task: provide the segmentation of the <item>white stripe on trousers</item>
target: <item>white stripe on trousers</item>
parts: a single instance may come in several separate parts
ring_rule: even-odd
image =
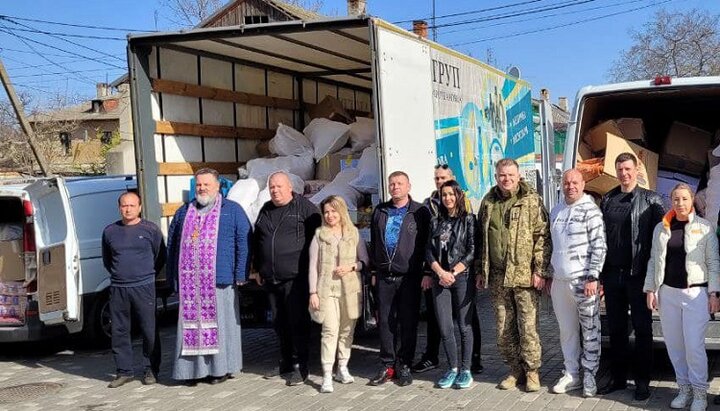
[[[580,365],[588,373],[595,375],[598,369],[601,350],[601,340],[599,309],[599,300],[597,296],[587,297],[584,294],[585,279],[567,280],[553,279],[551,287],[551,295],[553,307],[560,330],[560,341],[564,359],[564,364],[566,372],[577,378],[580,377]]]
[[[706,390],[710,387],[707,381],[708,373],[708,365],[704,339],[709,320],[707,287],[694,287],[682,289],[662,285],[659,290],[658,297],[658,306],[663,334],[669,357],[675,371],[677,383],[684,385],[691,384],[694,388]]]

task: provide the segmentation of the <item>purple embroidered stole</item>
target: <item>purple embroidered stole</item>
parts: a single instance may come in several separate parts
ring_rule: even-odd
[[[197,209],[194,202],[190,203],[184,222],[180,248],[178,277],[179,277],[180,319],[182,323],[182,335],[183,339],[181,355],[186,356],[211,355],[219,353],[217,315],[216,274],[217,244],[222,197],[218,194],[215,203],[209,212],[203,215]]]

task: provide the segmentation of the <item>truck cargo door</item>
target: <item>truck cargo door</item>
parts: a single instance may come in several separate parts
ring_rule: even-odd
[[[33,214],[37,247],[37,294],[40,319],[47,324],[58,323],[67,320],[75,320],[79,319],[80,303],[80,284],[81,279],[78,242],[69,199],[69,195],[63,179],[58,176],[34,182],[26,188],[34,208]],[[84,218],[94,218],[91,214]]]
[[[378,123],[378,135],[381,164],[381,194],[387,197],[387,176],[394,171],[400,170],[406,172],[410,177],[412,185],[411,193],[419,202],[434,190],[433,175],[436,161],[432,89],[432,61],[428,45],[405,34],[396,32],[391,26],[386,27],[379,21],[373,29],[375,89],[374,93]]]

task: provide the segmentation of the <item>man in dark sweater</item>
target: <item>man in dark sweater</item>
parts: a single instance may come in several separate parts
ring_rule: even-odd
[[[289,176],[284,172],[277,172],[268,178],[268,184],[271,200],[264,204],[260,211],[255,226],[254,239],[254,266],[261,276],[255,278],[268,291],[274,325],[280,344],[281,358],[278,369],[268,373],[264,377],[269,378],[279,374],[286,378],[288,385],[300,385],[307,379],[308,345],[310,322],[308,307],[309,299],[308,265],[309,261],[309,247],[316,230],[321,224],[321,216],[316,206],[300,195],[293,193]]]
[[[157,331],[155,319],[156,311],[155,277],[165,264],[166,252],[163,237],[159,228],[153,223],[140,218],[140,197],[131,191],[121,195],[118,200],[121,220],[109,225],[104,229],[102,237],[102,253],[104,266],[111,276],[110,301],[112,349],[118,375],[107,387],[116,389],[133,379],[133,354],[131,338],[131,318],[134,314],[143,336],[143,358],[144,373],[142,382],[147,385],[155,383],[160,365],[160,341]]]

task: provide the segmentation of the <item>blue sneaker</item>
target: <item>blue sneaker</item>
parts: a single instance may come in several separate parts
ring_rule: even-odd
[[[458,389],[462,389],[469,388],[473,382],[473,378],[470,370],[464,369],[457,375],[454,384]]]
[[[452,387],[455,382],[458,375],[457,371],[454,369],[450,369],[438,380],[437,385],[438,388],[445,389]]]

